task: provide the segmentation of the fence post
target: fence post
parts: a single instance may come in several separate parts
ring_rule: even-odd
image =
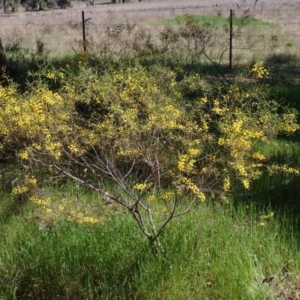
[[[233,44],[232,46],[233,32],[233,11],[231,8],[230,13],[230,19],[229,17],[230,23],[230,32],[229,49],[229,69],[232,70],[232,50]]]
[[[85,53],[86,51],[86,42],[85,27],[85,22],[84,11],[82,11],[82,23],[83,39],[83,49]]]

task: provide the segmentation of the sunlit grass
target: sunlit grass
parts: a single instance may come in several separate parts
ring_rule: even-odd
[[[160,21],[155,21],[155,24],[159,24],[158,23],[170,26],[182,25],[189,21],[189,18],[192,18],[199,25],[207,27],[212,26],[220,27],[224,27],[224,26],[229,28],[229,18],[227,17],[216,15],[198,15],[190,14],[188,15],[180,15],[175,17],[169,18],[165,18],[158,20]],[[253,17],[249,16],[238,16],[233,18],[233,22],[235,26],[249,26],[254,28],[258,27],[271,28],[277,25],[264,21],[263,21]]]
[[[295,225],[286,214],[266,203],[264,209],[257,209],[255,202],[266,200],[252,199],[252,203],[232,203],[228,205],[212,200],[200,205],[185,216],[176,220],[166,229],[161,239],[166,251],[165,255],[154,253],[134,223],[122,213],[114,211],[106,221],[98,224],[74,224],[62,220],[42,228],[37,220],[37,207],[30,203],[24,203],[19,213],[12,211],[9,217],[1,209],[1,221],[0,248],[0,267],[2,274],[0,281],[0,291],[1,299],[53,299],[57,297],[62,299],[189,299],[263,299],[267,296],[274,297],[279,293],[276,286],[262,281],[269,276],[273,276],[275,284],[285,284],[280,271],[285,260],[290,260],[289,271],[292,279],[296,281],[300,264],[298,250],[298,236]],[[97,197],[80,190],[82,197],[91,199],[93,203],[98,202]],[[70,183],[68,187],[70,196],[75,196]],[[1,202],[10,196],[2,193]]]

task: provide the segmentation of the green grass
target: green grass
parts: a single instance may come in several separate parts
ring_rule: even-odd
[[[277,163],[286,164],[292,164],[296,166],[300,164],[300,146],[298,142],[292,142],[293,140],[293,136],[289,137],[285,137],[281,139],[279,139],[275,142],[268,144],[263,143],[258,145],[257,144],[257,149],[269,160],[276,161]],[[296,134],[296,137],[298,141],[298,134]]]
[[[300,87],[296,85],[290,86],[276,85],[272,85],[274,86],[270,86],[271,92],[277,99],[281,99],[284,103],[285,104],[295,108],[299,111],[300,111],[300,98],[299,100]]]
[[[185,24],[192,20],[198,24],[207,27],[212,27],[210,26],[219,27],[229,27],[229,18],[221,16],[213,15],[196,15],[191,14],[187,15],[183,15],[175,17],[169,18],[165,18],[158,21],[154,24],[163,24],[168,26],[181,25]],[[247,16],[239,16],[233,18],[233,26],[246,26],[257,27],[270,28],[276,26],[273,24],[265,21],[259,20],[253,17]]]
[[[222,204],[212,200],[202,204],[181,218],[174,220],[162,235],[161,241],[166,251],[165,255],[155,253],[142,236],[136,226],[129,217],[125,218],[123,213],[115,213],[103,223],[96,225],[85,225],[73,224],[63,221],[43,229],[35,221],[35,206],[24,202],[19,213],[11,209],[11,215],[7,217],[7,209],[1,209],[0,258],[0,299],[7,299],[195,299],[264,299],[268,296],[272,298],[278,291],[277,285],[285,285],[285,280],[279,276],[283,262],[290,259],[290,269],[291,279],[296,280],[300,268],[298,238],[298,234],[288,215],[278,209],[272,218],[262,219],[261,216],[268,215],[273,209],[265,203],[265,208],[258,209],[253,198],[252,204],[233,201],[230,205]],[[8,205],[9,194],[1,193],[1,203]],[[274,285],[261,282],[268,276],[274,276]],[[266,226],[259,225],[263,220]],[[256,199],[258,203],[264,200]]]

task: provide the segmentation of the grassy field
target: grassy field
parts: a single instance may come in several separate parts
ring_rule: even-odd
[[[295,219],[295,214],[289,213],[297,199],[291,199],[286,210],[267,201],[265,196],[252,198],[249,202],[234,201],[227,205],[223,205],[215,201],[209,201],[173,223],[162,236],[162,242],[166,247],[166,253],[162,256],[153,253],[132,222],[123,212],[112,209],[109,218],[97,225],[75,225],[65,222],[43,226],[37,222],[35,208],[28,204],[17,203],[9,194],[1,193],[1,200],[1,266],[0,293],[2,299],[172,299],[274,299],[280,296],[283,300],[297,292],[299,281],[299,223]],[[86,198],[89,202],[95,197],[87,194]],[[68,191],[73,190],[70,184]]]
[[[45,199],[52,198],[43,204],[29,200],[31,194],[12,194],[21,172],[28,172],[29,167],[16,161],[1,161],[0,194],[0,298],[4,300],[23,299],[190,299],[299,299],[300,279],[299,232],[299,177],[297,173],[280,172],[274,175],[264,172],[261,177],[253,181],[249,190],[234,181],[229,192],[229,203],[222,201],[211,192],[205,202],[199,202],[186,214],[171,221],[159,237],[165,252],[159,252],[141,232],[128,211],[115,203],[105,202],[103,196],[71,181],[41,170],[37,166],[40,183],[36,192]],[[294,53],[275,64],[270,60],[265,61],[265,66],[271,66],[269,75],[261,79],[253,78],[251,71],[253,59],[245,66],[229,71],[227,66],[206,61],[194,48],[178,43],[166,53],[160,48],[156,48],[150,39],[140,36],[136,39],[144,39],[144,48],[139,44],[135,44],[135,54],[122,52],[124,39],[118,35],[102,45],[101,51],[94,45],[89,45],[89,56],[79,51],[76,55],[50,57],[43,45],[32,51],[22,48],[21,44],[16,48],[7,48],[8,72],[15,82],[20,93],[47,86],[53,91],[58,91],[63,83],[63,76],[73,76],[80,88],[97,77],[101,78],[112,69],[118,74],[129,68],[138,65],[153,72],[166,66],[171,69],[186,98],[192,101],[210,93],[225,93],[232,86],[239,85],[254,90],[258,86],[270,91],[271,98],[299,110],[299,79],[293,68],[299,64],[299,57]],[[258,142],[255,146],[266,158],[267,163],[285,164],[299,169],[299,134],[281,135],[271,143]],[[250,17],[238,17],[238,24],[242,30],[251,31],[254,27],[268,32],[270,36],[283,29],[277,24],[266,22]],[[208,37],[212,26],[225,27],[220,32],[226,32],[227,21],[226,17],[204,16],[193,16],[192,22],[208,28]],[[188,16],[173,18],[165,18],[162,22],[153,24],[160,30],[163,24],[184,29]],[[159,200],[152,205],[162,219],[167,214],[165,201]],[[199,76],[201,91],[197,90],[188,80]],[[219,57],[223,43],[216,51],[208,53],[210,58]],[[165,31],[165,41],[174,38],[174,31]],[[78,220],[69,222],[72,210],[77,212]],[[240,52],[240,62],[248,61],[248,54]],[[287,46],[284,40],[282,55],[295,46]],[[87,215],[94,222],[81,222],[83,215]],[[282,41],[267,40],[271,48]],[[262,60],[265,56],[272,58],[272,51],[257,57]],[[214,49],[216,41],[214,36],[208,50]],[[162,85],[169,79],[162,73]],[[105,46],[120,47],[115,52]],[[188,195],[183,200],[188,203],[192,198]],[[194,41],[191,34],[188,41]]]
[[[227,23],[231,8],[237,18],[250,15],[242,32],[238,30],[240,24],[234,21],[234,60],[237,64],[243,62],[249,63],[253,59],[257,60],[266,59],[265,54],[279,56],[283,54],[296,55],[299,47],[299,13],[300,7],[296,1],[291,1],[284,3],[269,1],[264,1],[265,6],[254,6],[252,2],[248,1],[247,5],[239,9],[234,1],[215,1],[219,5],[215,7],[210,1],[201,1],[201,5],[196,0],[182,1],[149,1],[128,3],[124,5],[109,5],[103,1],[92,7],[87,7],[84,2],[74,2],[73,7],[65,10],[57,10],[37,12],[24,12],[21,7],[19,12],[0,16],[0,35],[5,46],[9,48],[20,45],[24,48],[37,49],[37,41],[41,41],[49,52],[55,56],[67,52],[77,51],[82,44],[82,11],[85,11],[87,41],[99,47],[107,41],[107,28],[122,24],[135,27],[131,30],[123,30],[121,36],[126,40],[141,30],[157,35],[161,29],[153,25],[160,19],[173,20],[179,15],[193,14],[200,15],[203,23],[207,20],[215,25],[213,34],[217,42],[211,47],[219,48],[219,52],[224,51],[224,45],[228,46],[229,39],[228,32],[222,26]],[[165,24],[172,24],[169,20]],[[263,27],[258,26],[264,23]]]

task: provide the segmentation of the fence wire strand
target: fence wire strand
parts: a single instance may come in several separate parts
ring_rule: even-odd
[[[244,53],[248,60],[253,60],[260,52],[269,51],[269,55],[282,55],[286,53],[293,55],[297,53],[300,45],[300,6],[293,9],[265,9],[261,6],[260,8],[235,9],[233,16],[233,61]],[[43,43],[46,49],[54,53],[68,52],[82,44],[82,21],[80,12],[66,11],[52,16],[51,12],[34,12],[23,13],[24,19],[12,14],[8,17],[0,17],[0,36],[5,48],[10,49],[16,44],[26,48],[34,50],[37,46],[37,42]],[[221,36],[220,45],[229,42],[229,34],[222,19],[228,19],[231,11],[222,7],[213,7],[209,9],[203,9],[200,4],[199,7],[180,9],[171,7],[169,11],[162,16],[163,21],[157,18],[152,21],[143,20],[138,18],[138,10],[136,11],[137,17],[133,22],[126,15],[94,11],[90,8],[85,9],[85,28],[87,41],[96,45],[110,38],[113,34],[126,38],[124,32],[131,30],[148,32],[157,37],[167,27],[175,29],[178,24],[175,20],[176,16],[192,14],[211,16],[215,18],[214,30]],[[245,26],[241,25],[238,21],[240,17],[245,17]],[[121,31],[117,32],[118,27],[123,26]],[[159,10],[153,8],[153,13]]]

